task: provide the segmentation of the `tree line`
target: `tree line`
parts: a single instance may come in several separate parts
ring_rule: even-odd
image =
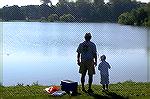
[[[126,12],[125,12],[118,17],[118,23],[129,25],[133,25],[144,26],[149,26],[150,28],[150,3],[148,3],[148,4],[142,7],[135,9],[130,10],[132,11]]]
[[[44,21],[48,21],[52,22],[56,21],[75,22],[117,22],[119,16],[119,23],[123,23],[124,24],[122,20],[123,20],[123,16],[128,16],[129,12],[144,6],[148,4],[144,3],[138,2],[135,0],[109,0],[109,2],[105,3],[104,0],[78,0],[74,1],[70,0],[59,0],[59,1],[56,5],[52,5],[51,1],[49,0],[40,0],[44,3],[40,5],[31,5],[23,6],[19,7],[18,5],[10,6],[4,6],[4,7],[0,9],[0,19],[4,20],[2,21],[20,20],[24,20],[29,21],[33,20]]]

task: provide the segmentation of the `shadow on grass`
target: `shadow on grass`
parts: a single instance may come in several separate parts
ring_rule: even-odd
[[[125,97],[124,97],[113,92],[107,92],[109,91],[103,93],[107,94],[105,95],[104,96],[99,94],[93,93],[88,93],[89,95],[94,97],[96,99],[129,99]]]

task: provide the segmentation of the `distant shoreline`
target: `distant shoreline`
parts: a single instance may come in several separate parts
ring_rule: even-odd
[[[46,23],[108,23],[117,24],[125,26],[129,26],[138,27],[149,28],[150,30],[150,27],[146,26],[142,26],[132,25],[128,25],[122,24],[115,22],[94,22],[96,21],[90,22],[77,22],[79,21],[73,22],[67,22],[57,21],[53,22],[45,21],[44,22],[35,20],[25,21],[27,20],[18,20],[4,21],[0,20],[0,22],[33,22]]]
[[[71,22],[59,21],[49,22],[51,21],[40,21],[40,19],[36,19],[38,20],[14,20],[6,21],[0,20],[0,22],[36,22],[49,23],[118,23],[116,22],[111,22],[105,21],[103,22],[97,21],[98,22],[94,21],[88,21],[90,22],[82,21],[75,21]]]

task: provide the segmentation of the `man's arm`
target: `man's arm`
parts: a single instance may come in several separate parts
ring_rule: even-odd
[[[97,53],[94,53],[94,57],[95,61],[94,63],[96,67],[97,65]]]
[[[93,51],[94,55],[93,53],[94,61],[94,65],[97,66],[97,52],[95,43],[93,47]]]
[[[80,60],[81,53],[81,45],[80,43],[77,49],[77,63],[80,67],[81,59]]]
[[[80,67],[81,60],[80,62],[80,53],[77,53],[77,63]]]

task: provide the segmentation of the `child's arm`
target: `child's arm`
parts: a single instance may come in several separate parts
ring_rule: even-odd
[[[108,63],[109,69],[111,68],[111,67]]]
[[[99,71],[101,69],[101,65],[99,63],[98,68]]]
[[[110,63],[107,63],[109,69],[112,67],[108,64]]]

